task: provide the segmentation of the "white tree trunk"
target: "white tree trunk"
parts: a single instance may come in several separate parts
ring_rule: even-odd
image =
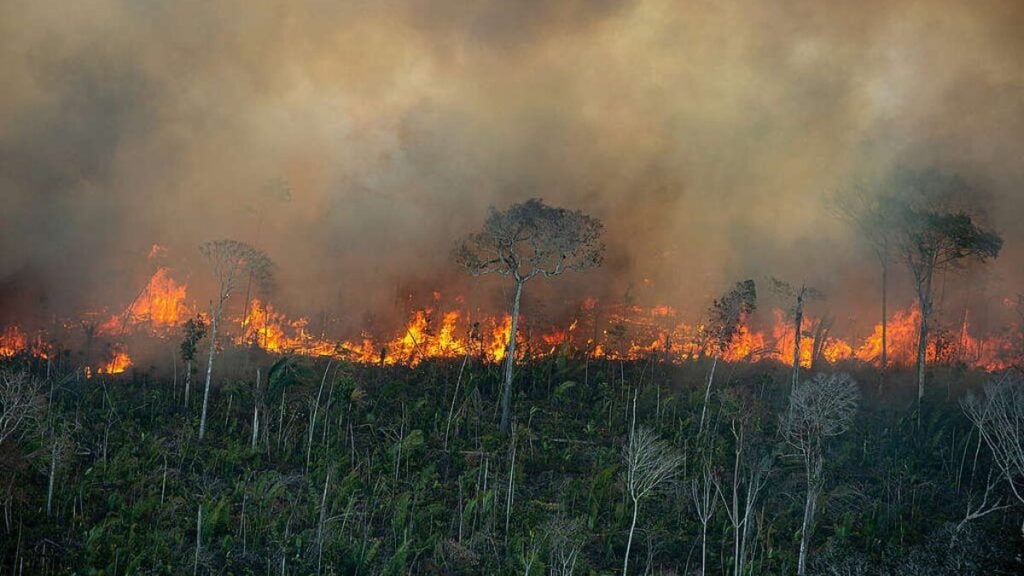
[[[505,374],[503,387],[502,412],[500,427],[500,431],[507,435],[510,429],[513,372],[515,363],[516,341],[520,303],[524,281],[517,280],[512,309],[511,326],[508,345],[506,349],[506,355]]]
[[[251,449],[256,450],[259,432],[259,413],[258,411],[259,405],[261,377],[261,372],[259,368],[256,368],[256,381],[254,393],[254,406],[251,441]]]
[[[709,374],[705,392],[699,429],[699,433],[703,432],[708,404],[714,376],[719,356],[717,352],[713,358],[711,369]]]
[[[634,507],[631,524],[629,532],[625,554],[622,575],[626,576],[628,572],[628,564],[634,532],[637,520],[639,501],[634,498]]]
[[[51,461],[49,478],[48,483],[48,488],[46,508],[46,513],[48,517],[52,515],[52,501],[55,484],[56,469],[57,465],[59,446],[58,441],[55,441],[51,449]]]
[[[212,370],[216,348],[216,339],[219,320],[223,305],[223,299],[214,312],[211,325],[210,343],[206,374],[203,399],[199,435],[198,437],[201,442],[204,438],[205,434],[208,406],[208,402],[212,376]]]

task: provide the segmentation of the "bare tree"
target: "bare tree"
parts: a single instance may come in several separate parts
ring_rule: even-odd
[[[757,292],[754,280],[749,279],[741,282],[737,282],[734,288],[720,298],[714,301],[709,311],[708,331],[713,356],[706,387],[702,409],[699,431],[703,433],[709,399],[716,367],[721,353],[727,348],[740,327],[744,319],[756,309]]]
[[[641,427],[632,433],[623,449],[622,455],[624,464],[623,479],[627,493],[633,504],[633,511],[623,566],[623,576],[628,573],[628,565],[630,552],[637,520],[640,502],[661,485],[676,476],[684,458],[669,444],[659,439],[654,431],[646,427]]]
[[[698,464],[699,468],[695,477],[691,479],[691,493],[693,500],[694,508],[701,525],[701,567],[700,572],[701,576],[705,576],[707,572],[707,533],[708,525],[713,517],[718,500],[717,480],[714,472],[712,458],[710,453],[703,453]]]
[[[505,365],[500,430],[507,435],[510,427],[511,392],[516,352],[516,341],[521,298],[525,283],[536,276],[552,277],[567,271],[580,271],[601,265],[605,246],[601,241],[603,226],[600,221],[581,212],[547,206],[539,199],[534,198],[511,206],[502,212],[492,208],[482,230],[471,234],[458,243],[453,253],[454,259],[475,276],[495,274],[512,278],[514,285],[509,342],[505,352]]]
[[[983,396],[969,395],[961,403],[962,407],[991,451],[1014,496],[1020,503],[1024,504],[1024,435],[1020,434],[1024,427],[1024,381],[1018,376],[1001,381],[989,383],[985,387]],[[1024,535],[1024,522],[1020,528]]]
[[[207,242],[200,246],[200,251],[210,263],[218,284],[218,296],[211,309],[210,342],[199,434],[200,441],[204,438],[205,432],[213,364],[216,348],[217,331],[226,303],[237,286],[238,282],[244,278],[250,278],[259,286],[266,288],[271,283],[273,264],[265,253],[243,242],[225,239]]]
[[[571,576],[575,571],[578,560],[586,540],[586,533],[583,523],[577,519],[569,519],[559,515],[545,526],[545,533],[548,544],[548,571],[551,576]]]
[[[859,391],[856,383],[847,373],[829,375],[818,374],[811,380],[806,380],[794,387],[790,395],[789,408],[781,423],[781,431],[788,444],[795,449],[803,462],[807,486],[798,565],[798,576],[805,576],[807,568],[807,555],[818,501],[824,486],[825,443],[830,438],[844,433],[851,426],[859,401]]]
[[[41,390],[41,383],[26,372],[5,369],[0,372],[0,445],[8,439],[19,440],[38,427],[43,414],[45,403]]]
[[[78,445],[75,439],[79,426],[77,421],[65,420],[59,424],[55,424],[49,429],[48,448],[49,456],[47,464],[48,476],[48,484],[46,506],[46,516],[52,516],[52,505],[57,473],[71,459]]]
[[[745,573],[747,562],[750,555],[748,548],[754,529],[754,516],[760,501],[762,491],[767,485],[774,463],[774,454],[751,450],[747,436],[747,415],[732,418],[731,431],[733,437],[734,459],[730,484],[723,489],[718,476],[712,478],[716,485],[716,492],[721,499],[734,535],[733,544],[733,574],[739,576]]]
[[[1003,241],[997,233],[980,228],[968,213],[952,206],[948,198],[971,196],[971,191],[960,178],[931,171],[918,173],[903,172],[898,181],[901,196],[888,198],[885,207],[895,215],[897,224],[894,231],[893,245],[912,275],[921,316],[919,328],[916,368],[919,401],[923,396],[930,320],[933,312],[933,281],[936,274],[954,267],[971,257],[983,261],[998,257]]]
[[[794,343],[792,381],[792,387],[796,387],[799,381],[800,373],[802,328],[805,306],[808,302],[825,298],[823,293],[816,289],[803,284],[798,288],[776,278],[770,278],[772,290],[794,302],[789,312],[794,324]]]

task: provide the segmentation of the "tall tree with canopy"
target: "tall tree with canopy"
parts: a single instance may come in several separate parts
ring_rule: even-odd
[[[968,213],[949,204],[943,199],[970,196],[970,190],[960,177],[930,171],[918,173],[905,173],[899,180],[903,191],[900,196],[887,199],[887,206],[896,216],[897,225],[894,236],[894,243],[913,279],[920,315],[916,367],[919,400],[923,397],[924,391],[929,325],[933,312],[933,281],[936,274],[954,268],[970,258],[984,261],[998,257],[1003,241],[1000,235],[995,232],[981,228]]]
[[[557,276],[567,271],[581,271],[601,265],[605,246],[601,241],[603,226],[599,220],[580,211],[548,206],[540,199],[534,198],[499,211],[492,207],[481,231],[470,234],[459,242],[454,250],[453,258],[473,276],[495,274],[511,278],[515,287],[511,308],[511,327],[508,345],[506,349],[502,401],[501,431],[507,434],[510,428],[512,385],[516,351],[516,340],[523,287],[531,278]]]
[[[268,288],[271,282],[273,264],[265,253],[243,242],[227,239],[205,242],[200,246],[200,250],[210,264],[218,284],[217,298],[212,305],[210,328],[210,341],[199,433],[199,441],[204,438],[207,418],[208,402],[216,345],[217,331],[220,324],[225,305],[240,281],[248,278],[258,286]]]

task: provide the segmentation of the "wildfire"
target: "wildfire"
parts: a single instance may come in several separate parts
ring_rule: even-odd
[[[101,374],[117,374],[125,372],[132,364],[132,361],[126,350],[119,346],[114,348],[113,358],[96,370]]]
[[[45,359],[50,356],[50,346],[45,342],[41,333],[31,336],[27,335],[19,326],[14,325],[4,328],[0,333],[0,358],[9,358],[27,353],[38,358]]]
[[[663,361],[685,362],[717,354],[725,362],[745,362],[768,358],[789,365],[794,359],[795,331],[790,315],[775,309],[766,325],[744,317],[728,343],[719,351],[705,325],[682,322],[674,308],[663,305],[648,307],[607,304],[595,298],[583,299],[575,317],[543,330],[521,321],[516,356],[521,358],[568,354],[615,360],[635,360],[655,355]],[[358,363],[414,366],[429,358],[453,359],[471,355],[493,363],[505,361],[512,321],[508,314],[469,317],[462,297],[443,300],[440,292],[434,292],[431,306],[410,311],[406,325],[386,336],[364,334],[358,339],[338,340],[311,331],[308,318],[292,319],[268,302],[255,298],[248,302],[241,317],[225,319],[229,336],[236,345],[256,347],[271,353],[347,359]],[[187,301],[187,286],[174,280],[166,267],[157,269],[137,298],[121,313],[112,315],[95,330],[97,336],[118,338],[111,359],[94,372],[106,374],[123,373],[133,362],[119,338],[137,332],[163,336],[175,333],[196,308]],[[990,370],[1006,368],[1021,357],[1022,346],[1008,337],[979,338],[971,333],[966,314],[957,330],[934,328],[927,349],[928,362],[959,363]],[[849,359],[878,364],[881,351],[881,324],[876,325],[866,338],[854,344],[829,334],[828,324],[806,314],[801,325],[799,363],[808,369],[817,361],[833,363]],[[890,365],[909,366],[915,364],[920,311],[912,308],[894,313],[888,322],[887,345]],[[15,325],[0,330],[0,359],[26,353],[46,359],[51,351],[41,333],[32,337]]]
[[[98,328],[99,333],[109,335],[121,333],[134,326],[146,324],[157,330],[177,327],[190,315],[190,308],[186,305],[187,287],[178,283],[170,277],[167,268],[161,267],[154,273],[141,293],[122,313],[112,316]]]
[[[16,326],[10,326],[0,333],[0,357],[11,357],[19,354],[25,351],[27,347],[25,334]]]

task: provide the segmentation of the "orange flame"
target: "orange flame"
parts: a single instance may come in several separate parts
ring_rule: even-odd
[[[114,350],[113,358],[98,369],[97,372],[101,374],[117,374],[125,372],[132,364],[132,361],[126,350],[120,346],[116,346]]]
[[[152,276],[144,289],[132,304],[120,314],[115,315],[99,326],[98,333],[107,335],[119,333],[137,325],[148,324],[154,329],[166,329],[178,326],[189,316],[189,308],[186,304],[187,287],[171,278],[167,269],[161,266]]]

